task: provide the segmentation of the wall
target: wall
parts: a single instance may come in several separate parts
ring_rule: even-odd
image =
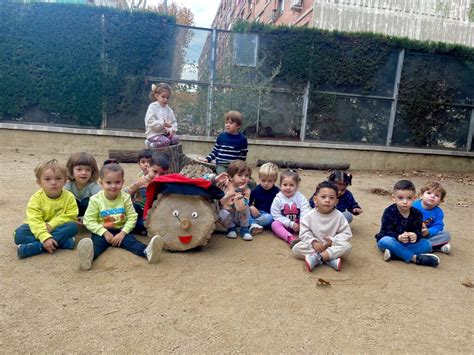
[[[391,152],[385,151],[379,147],[366,147],[335,144],[249,140],[249,150],[248,163],[254,163],[256,159],[271,159],[320,163],[351,163],[351,170],[435,170],[453,172],[474,172],[474,153],[446,152],[437,152],[441,155],[431,154],[427,151],[397,148],[390,148]],[[38,126],[33,130],[18,129],[12,124],[0,124],[0,150],[18,150],[25,153],[30,152],[52,154],[68,154],[80,149],[101,156],[107,156],[110,149],[134,149],[138,150],[143,148],[143,135],[135,132],[129,132],[89,130],[43,126]],[[205,155],[210,152],[214,144],[214,139],[201,137],[190,137],[182,136],[183,152]]]

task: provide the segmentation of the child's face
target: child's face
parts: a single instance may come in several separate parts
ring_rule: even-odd
[[[288,198],[292,197],[295,193],[297,190],[297,183],[290,177],[286,177],[282,179],[280,189],[283,194]]]
[[[334,181],[338,189],[338,197],[342,196],[345,192],[347,188],[347,184],[341,181]]]
[[[51,169],[46,169],[41,175],[39,180],[37,182],[44,191],[48,197],[52,198],[56,198],[60,196],[66,181],[66,177],[64,175],[60,170],[56,172]]]
[[[392,196],[393,199],[397,206],[398,210],[402,213],[408,213],[410,209],[415,198],[415,192],[414,192],[410,190],[395,190]]]
[[[427,209],[431,209],[439,205],[441,201],[441,195],[438,191],[432,190],[428,191],[425,191],[421,197],[423,207]]]
[[[92,169],[90,166],[82,165],[78,165],[73,167],[73,176],[76,183],[83,186],[87,184],[90,180],[92,176]]]
[[[234,134],[238,133],[240,127],[237,123],[233,122],[229,119],[227,119],[225,123],[225,131],[230,134]]]
[[[170,93],[167,91],[163,91],[160,93],[155,93],[155,97],[160,106],[164,107],[168,104],[169,96],[170,98]]]
[[[105,197],[109,200],[115,200],[118,196],[122,188],[124,183],[122,174],[120,171],[116,172],[111,171],[107,171],[104,176],[101,180],[101,185],[104,191]]]
[[[338,200],[337,194],[335,190],[330,188],[321,188],[318,192],[314,197],[315,207],[316,205],[319,213],[328,214],[332,212],[337,204]]]
[[[150,159],[148,158],[141,158],[138,163],[138,164],[144,175],[146,175],[148,172],[149,165]]]
[[[153,178],[156,176],[160,176],[166,174],[167,170],[163,169],[161,166],[155,165],[153,165],[149,167],[148,171],[148,175],[152,178]]]
[[[272,188],[274,186],[275,182],[276,179],[273,177],[262,177],[261,175],[260,180],[260,184],[264,190],[268,190]]]
[[[249,180],[249,176],[248,172],[240,172],[236,174],[230,179],[230,180],[232,184],[235,188],[244,188],[247,184]]]

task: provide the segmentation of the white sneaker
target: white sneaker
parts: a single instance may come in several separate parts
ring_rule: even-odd
[[[92,239],[88,238],[85,238],[79,241],[77,248],[78,252],[79,262],[80,269],[86,271],[91,269],[94,254],[93,245]]]
[[[334,258],[336,259],[331,259],[325,263],[334,269],[334,270],[339,272],[341,269],[342,259],[340,258]]]
[[[451,250],[451,245],[449,242],[441,246],[440,250],[441,252],[446,254],[450,254]]]
[[[264,228],[258,224],[256,223],[252,223],[250,227],[250,233],[253,237],[255,235],[263,232]]]
[[[228,237],[226,238],[232,239],[236,239],[237,237],[237,233],[235,231],[232,231],[228,232],[226,236]]]
[[[391,254],[389,250],[390,249],[385,249],[383,257],[384,261],[388,262],[388,260],[389,262],[391,258]]]
[[[163,247],[164,243],[160,236],[159,235],[155,235],[151,240],[145,250],[145,253],[149,263],[154,264],[158,262],[159,260],[161,251]]]
[[[253,239],[252,235],[248,233],[245,233],[242,237],[243,240],[246,241],[252,241]]]

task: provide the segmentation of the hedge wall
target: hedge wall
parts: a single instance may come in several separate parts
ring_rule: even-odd
[[[0,96],[0,119],[20,119],[27,110],[36,107],[59,117],[60,122],[99,127],[104,112],[133,109],[133,105],[143,97],[143,79],[145,74],[165,76],[170,75],[173,52],[173,26],[166,26],[175,22],[173,18],[148,12],[130,12],[90,6],[63,4],[1,2],[0,7]]]

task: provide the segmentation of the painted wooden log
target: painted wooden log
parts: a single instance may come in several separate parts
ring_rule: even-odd
[[[293,161],[273,160],[265,160],[257,159],[255,165],[260,166],[268,162],[272,162],[281,168],[308,169],[317,170],[346,170],[350,168],[350,163],[342,163],[338,164],[334,163],[310,163]]]

